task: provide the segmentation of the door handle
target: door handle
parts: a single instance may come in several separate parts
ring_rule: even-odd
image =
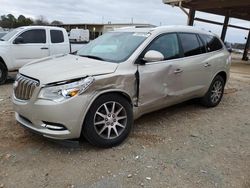
[[[42,47],[41,50],[48,50],[50,48],[46,47]]]
[[[173,72],[176,74],[179,74],[183,72],[183,70],[181,69],[177,69]]]
[[[206,63],[205,62],[204,67],[210,67],[212,65],[208,63]]]

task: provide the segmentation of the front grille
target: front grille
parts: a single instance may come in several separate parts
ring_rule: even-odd
[[[14,84],[14,93],[16,98],[22,100],[29,100],[32,96],[35,89],[35,88],[39,86],[39,81],[35,80],[19,74],[16,79],[15,83]]]

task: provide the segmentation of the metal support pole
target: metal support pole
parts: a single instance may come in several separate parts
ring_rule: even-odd
[[[229,16],[225,16],[223,27],[221,35],[221,39],[224,43],[225,41],[225,39],[227,31],[229,20],[230,17]]]
[[[190,9],[188,17],[188,23],[186,23],[190,26],[193,26],[194,25],[195,11],[194,9]]]
[[[244,52],[242,60],[247,61],[248,59],[248,52],[250,44],[250,29],[249,32],[246,44],[244,51]]]

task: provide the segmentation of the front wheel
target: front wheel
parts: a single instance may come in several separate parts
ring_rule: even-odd
[[[207,107],[214,107],[218,105],[220,103],[224,93],[225,81],[220,75],[217,75],[212,82],[208,91],[204,97],[201,100],[202,105],[203,105]]]
[[[118,94],[105,94],[96,99],[90,108],[86,116],[85,121],[83,127],[82,133],[84,136],[90,143],[99,147],[112,147],[117,145],[124,141],[127,137],[131,130],[133,123],[133,113],[131,105],[126,98]]]
[[[7,69],[6,68],[2,62],[0,62],[0,85],[5,83],[7,79],[8,73]]]

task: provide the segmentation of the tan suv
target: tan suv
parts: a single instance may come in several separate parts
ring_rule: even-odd
[[[134,120],[144,114],[194,98],[199,98],[202,104],[208,107],[214,107],[218,105],[222,98],[225,84],[228,79],[231,62],[231,57],[221,40],[211,33],[184,26],[171,26],[169,27],[147,28],[126,28],[107,33],[88,44],[74,55],[65,55],[55,56],[32,63],[21,68],[14,84],[13,102],[17,121],[26,127],[46,137],[56,139],[69,139],[78,138],[82,135],[91,143],[100,147],[112,147],[122,142],[128,135],[131,130]]]

